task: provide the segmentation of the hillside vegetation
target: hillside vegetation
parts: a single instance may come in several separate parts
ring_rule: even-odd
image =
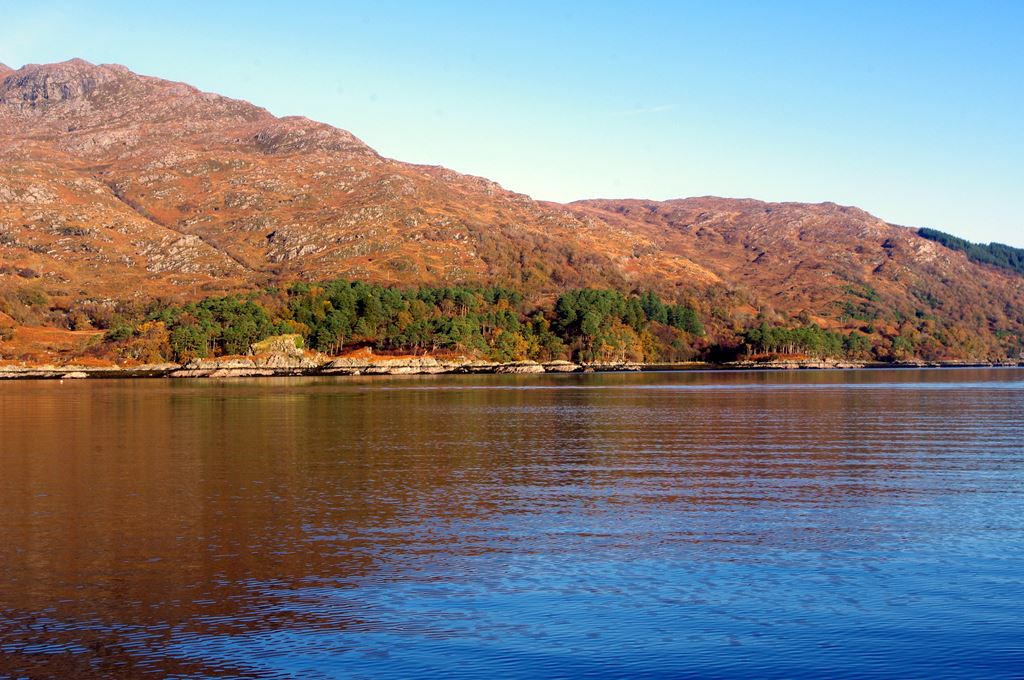
[[[980,361],[1019,356],[1024,335],[1024,281],[1018,250],[923,238],[931,233],[896,226],[855,207],[702,197],[669,201],[595,200],[563,204],[537,201],[483,178],[383,157],[349,132],[300,117],[279,118],[250,103],[199,91],[187,85],[140,75],[122,66],[73,61],[31,66],[0,74],[0,357],[44,361],[51,350],[68,359],[116,327],[136,334],[143,323],[173,331],[174,319],[147,318],[153,310],[184,309],[216,299],[254,300],[275,323],[306,324],[311,345],[333,348],[357,341],[415,351],[449,351],[452,334],[438,319],[464,322],[440,300],[436,317],[425,314],[409,290],[509,290],[519,297],[505,301],[525,329],[539,311],[571,354],[602,351],[587,317],[558,327],[558,300],[588,290],[619,294],[626,302],[649,293],[693,311],[704,332],[686,340],[686,353],[708,358],[735,356],[751,348],[767,353],[835,343],[835,339],[782,342],[758,329],[819,329],[843,338],[864,336],[873,357]],[[292,303],[318,289],[340,306],[328,324],[348,317],[333,281],[390,291],[407,302],[415,324],[395,335],[386,326],[367,333],[353,327],[332,341],[313,313],[290,308]],[[664,328],[676,328],[671,314],[640,327],[624,317],[617,322],[638,336],[662,334],[660,356],[676,343]],[[463,343],[475,352],[501,353],[488,325]],[[240,347],[229,332],[207,348],[211,353]],[[631,337],[609,326],[601,334]]]
[[[813,323],[782,325],[766,321],[728,335],[709,335],[697,309],[685,303],[668,303],[654,293],[623,294],[615,290],[583,289],[567,291],[546,307],[528,302],[521,293],[502,287],[421,287],[405,289],[340,280],[318,284],[297,283],[285,289],[271,288],[244,296],[215,297],[183,305],[163,306],[156,302],[134,319],[117,316],[101,342],[90,349],[95,356],[115,356],[123,363],[185,362],[197,358],[245,354],[261,341],[274,335],[300,335],[305,346],[332,355],[363,347],[404,354],[459,354],[506,362],[522,360],[550,361],[675,363],[696,360],[729,360],[797,355],[825,359],[894,360],[911,358],[918,349],[911,337],[897,336],[875,345],[863,332],[833,332]]]
[[[928,228],[920,228],[917,233],[922,237],[940,243],[950,249],[965,253],[970,260],[1010,270],[1020,274],[1024,274],[1024,249],[1015,248],[1007,245],[993,242],[988,244],[973,243],[961,238],[936,230]]]

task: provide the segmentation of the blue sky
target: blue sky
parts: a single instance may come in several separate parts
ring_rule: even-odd
[[[136,70],[252,101],[280,115],[301,114],[350,130],[386,155],[481,175],[538,198],[564,201],[592,197],[672,198],[707,194],[773,200],[830,201],[864,208],[894,223],[943,229],[978,241],[996,240],[1024,247],[1024,219],[1018,206],[1024,191],[1024,2],[528,2],[410,2],[176,2],[150,8],[139,2],[0,2],[0,61],[12,66],[81,57],[96,62],[117,62]]]

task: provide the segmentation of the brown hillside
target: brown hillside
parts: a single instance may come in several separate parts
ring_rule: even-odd
[[[715,278],[691,262],[671,257],[636,263],[651,244],[627,231],[614,234],[560,206],[546,206],[485,180],[434,167],[416,166],[382,158],[350,133],[302,118],[277,118],[250,104],[200,92],[189,86],[138,76],[119,66],[96,66],[78,60],[49,66],[28,66],[7,77],[0,86],[0,153],[5,161],[0,176],[4,262],[38,272],[54,285],[91,295],[122,295],[126,289],[144,292],[229,289],[279,278],[356,277],[384,282],[503,281],[549,290],[589,283],[620,286],[651,271],[711,281]]]
[[[830,204],[768,203],[752,200],[733,200],[708,197],[659,202],[639,201],[582,201],[571,205],[581,213],[644,236],[663,251],[693,259],[723,279],[753,291],[763,303],[789,313],[803,312],[840,321],[848,304],[874,309],[886,317],[890,311],[907,317],[934,316],[977,329],[1020,327],[1024,293],[1024,277],[1007,271],[975,264],[964,255],[917,236],[914,230],[889,224],[859,209]]]
[[[73,61],[0,70],[0,305],[21,324],[89,326],[68,310],[136,298],[187,298],[290,280],[344,277],[387,283],[503,283],[541,298],[571,287],[653,288],[672,294],[707,293],[703,308],[724,330],[764,317],[809,316],[828,326],[884,328],[894,334],[912,318],[917,332],[979,337],[975,345],[957,339],[967,354],[991,353],[997,332],[1023,333],[1024,278],[970,262],[963,256],[855,208],[706,198],[671,201],[587,201],[566,205],[538,202],[479,177],[383,158],[350,133],[300,117],[278,118],[252,104],[198,91],[190,86],[135,74],[124,67]]]

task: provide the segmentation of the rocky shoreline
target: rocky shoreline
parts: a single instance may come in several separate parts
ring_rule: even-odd
[[[35,365],[13,364],[0,365],[0,379],[38,379],[139,378],[214,379],[264,377],[468,374],[524,374],[684,370],[736,370],[769,369],[779,370],[893,368],[1021,366],[1024,361],[970,363],[966,362],[918,362],[888,363],[815,360],[741,361],[715,364],[700,362],[665,364],[644,364],[631,362],[578,364],[563,360],[546,362],[520,361],[502,363],[464,357],[438,358],[429,356],[395,357],[372,355],[333,357],[297,352],[199,359],[183,364],[167,363],[129,366],[61,365]]]
[[[264,356],[199,359],[183,364],[151,364],[130,366],[40,365],[0,364],[0,379],[62,379],[109,378],[214,378],[324,376],[464,374],[519,374],[564,373],[598,370],[608,371],[641,370],[640,364],[607,364],[583,366],[566,361],[537,362],[521,361],[503,363],[467,358],[441,359],[429,357],[324,358],[320,360],[306,356],[298,357],[275,354]]]

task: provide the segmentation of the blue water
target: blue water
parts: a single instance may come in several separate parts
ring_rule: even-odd
[[[0,675],[42,677],[825,677],[1024,678],[1024,371],[1011,369],[911,371],[687,373],[226,381],[106,381],[0,384]]]

